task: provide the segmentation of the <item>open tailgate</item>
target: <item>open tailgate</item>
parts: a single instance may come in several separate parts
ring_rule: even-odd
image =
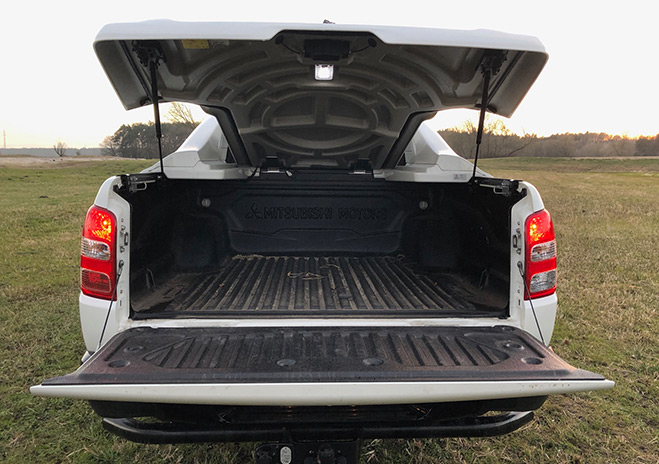
[[[177,328],[135,328],[119,333],[74,373],[50,379],[30,389],[35,395],[126,402],[225,405],[306,406],[401,404],[447,402],[528,397],[611,388],[614,383],[597,374],[572,367],[526,332],[509,326],[489,327],[361,327]]]

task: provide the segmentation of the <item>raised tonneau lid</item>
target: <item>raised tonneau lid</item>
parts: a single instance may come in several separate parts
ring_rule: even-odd
[[[144,49],[160,57],[157,73],[159,101],[178,101],[198,104],[217,118],[238,164],[260,166],[269,158],[283,167],[309,167],[350,168],[367,162],[374,169],[394,167],[419,124],[441,110],[451,108],[478,108],[481,99],[483,80],[481,65],[485,56],[497,55],[504,62],[491,80],[488,110],[504,116],[512,114],[546,63],[547,53],[537,38],[483,30],[463,31],[406,27],[306,24],[180,22],[160,20],[105,26],[96,37],[95,50],[109,78],[127,110],[151,103],[149,70],[144,64]]]

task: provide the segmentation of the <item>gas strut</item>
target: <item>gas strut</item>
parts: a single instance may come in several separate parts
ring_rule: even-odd
[[[489,102],[489,90],[491,77],[496,75],[500,70],[503,63],[506,59],[505,52],[498,50],[487,50],[483,56],[480,66],[483,77],[483,87],[480,108],[480,113],[479,122],[476,139],[476,147],[473,170],[471,181],[472,183],[476,176],[478,158],[484,130],[485,114],[488,108]]]
[[[150,76],[150,98],[153,105],[154,111],[155,128],[158,147],[161,174],[164,176],[164,168],[162,148],[162,134],[159,107],[159,101],[157,79],[157,68],[161,62],[166,62],[165,56],[160,44],[156,41],[133,41],[133,49],[140,60],[141,64],[149,70]]]

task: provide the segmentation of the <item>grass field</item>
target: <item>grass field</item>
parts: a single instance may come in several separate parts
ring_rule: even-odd
[[[468,463],[531,462],[554,463],[659,463],[659,229],[659,160],[622,160],[522,159],[482,160],[482,167],[495,175],[529,180],[539,188],[555,220],[559,249],[559,286],[560,312],[552,344],[556,352],[576,366],[596,371],[617,382],[614,390],[550,398],[532,423],[511,435],[488,439],[408,440],[377,440],[364,443],[363,463]],[[85,402],[31,397],[27,388],[45,378],[75,370],[83,350],[77,311],[80,224],[102,180],[112,174],[137,171],[151,162],[130,160],[77,162],[8,166],[0,159],[0,461],[12,463],[143,463],[147,462],[249,464],[252,444],[163,446],[133,444],[104,433],[99,420]]]

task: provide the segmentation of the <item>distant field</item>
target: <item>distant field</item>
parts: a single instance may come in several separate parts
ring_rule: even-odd
[[[659,208],[659,159],[594,160],[509,158],[478,163],[492,175],[529,180],[538,187],[555,221],[558,241],[560,312],[552,344],[557,353],[577,366],[596,371],[617,382],[615,390],[550,398],[532,423],[511,435],[488,439],[407,440],[377,440],[364,443],[364,463],[498,463],[502,462],[585,463],[657,463],[659,454]],[[33,398],[27,389],[45,378],[75,370],[83,350],[77,315],[79,240],[82,220],[101,182],[111,174],[139,171],[154,161],[117,160],[23,165],[7,165],[0,161],[0,461],[11,463],[152,463],[202,463],[251,464],[252,444],[159,446],[133,444],[107,434],[87,404],[68,400]]]
[[[659,172],[659,157],[579,158],[561,158],[539,157],[528,158],[518,157],[509,158],[489,159],[483,159],[479,161],[479,167],[500,171],[502,176],[507,171],[518,169],[523,171],[548,169],[553,172]]]

